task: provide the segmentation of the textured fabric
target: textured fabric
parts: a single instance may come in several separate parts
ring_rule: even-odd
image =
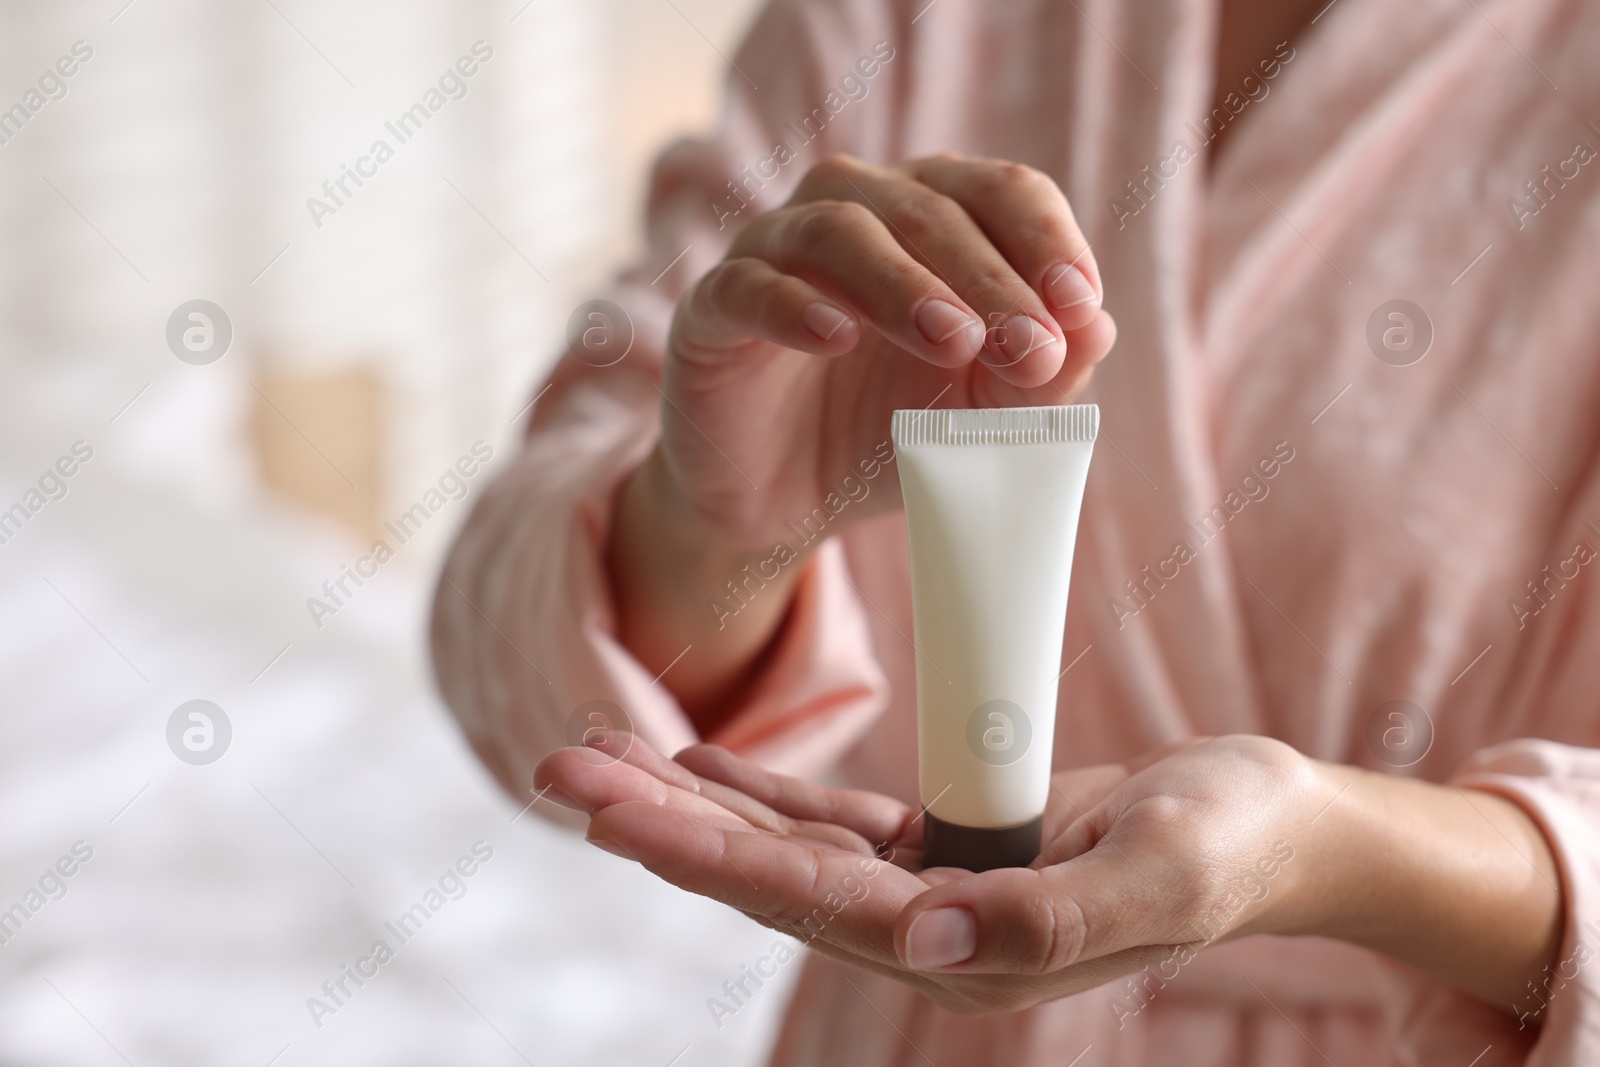
[[[1273,77],[1246,86],[1215,170],[1176,147],[1198,148],[1212,102],[1217,0],[927,1],[781,0],[764,13],[738,57],[725,124],[711,142],[678,144],[659,162],[650,203],[651,258],[612,295],[632,313],[639,339],[621,364],[596,370],[567,357],[535,411],[525,450],[479,505],[447,564],[433,628],[440,685],[488,765],[519,795],[579,704],[600,697],[625,705],[643,737],[669,751],[693,740],[693,728],[665,690],[614,640],[602,552],[612,494],[656,434],[661,348],[672,299],[717,260],[738,223],[783,201],[806,168],[832,150],[886,162],[953,150],[1025,161],[1059,180],[1094,248],[1120,338],[1085,399],[1101,405],[1103,431],[1082,510],[1056,737],[1057,767],[1117,761],[1198,732],[1271,734],[1316,757],[1496,791],[1525,806],[1552,839],[1569,903],[1562,975],[1511,1015],[1347,945],[1260,937],[1209,949],[1152,997],[1136,1002],[1117,984],[1007,1017],[954,1017],[891,981],[811,959],[775,1054],[775,1064],[1115,1065],[1600,1063],[1600,964],[1578,965],[1600,946],[1600,599],[1589,559],[1600,550],[1600,300],[1600,63],[1600,7],[1582,0],[1337,0],[1281,58]],[[914,801],[916,785],[910,603],[903,520],[894,515],[854,528],[814,560],[765,680],[722,740],[778,770],[821,773]],[[1407,769],[1369,740],[1369,722],[1397,698],[1423,708],[1434,728],[1430,751]],[[1422,306],[1432,340],[1420,362],[1376,358],[1368,320],[1398,298]],[[894,53],[808,145],[795,130],[879,41]],[[781,141],[796,153],[792,163],[764,163]],[[743,199],[725,185],[748,163]]]

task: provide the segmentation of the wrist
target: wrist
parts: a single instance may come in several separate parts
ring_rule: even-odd
[[[645,587],[659,587],[674,599],[697,596],[701,603],[712,597],[736,595],[730,584],[748,595],[753,585],[786,601],[799,575],[802,552],[792,550],[785,566],[761,568],[761,564],[774,554],[772,546],[729,539],[730,522],[720,522],[695,505],[658,446],[632,474],[621,490],[612,533],[611,555],[613,571],[626,570]]]
[[[1286,835],[1295,850],[1295,868],[1280,907],[1271,913],[1268,932],[1285,936],[1319,936],[1354,941],[1367,919],[1375,879],[1381,881],[1388,872],[1388,844],[1381,823],[1373,825],[1351,797],[1362,788],[1362,769],[1306,757],[1307,779],[1299,808],[1301,819]]]
[[[1313,761],[1326,801],[1312,804],[1311,821],[1296,839],[1305,841],[1293,908],[1285,908],[1272,933],[1333,937],[1372,950],[1505,1008],[1557,953],[1561,937],[1563,910],[1558,871],[1543,832],[1519,805],[1496,794]]]
[[[1283,860],[1280,873],[1271,884],[1268,896],[1240,933],[1285,936],[1339,936],[1332,932],[1342,925],[1351,892],[1358,890],[1367,876],[1368,857],[1358,848],[1351,847],[1352,832],[1333,818],[1333,811],[1344,802],[1358,772],[1355,768],[1319,761],[1296,752],[1300,765],[1295,780],[1296,801],[1289,808],[1297,814],[1282,829],[1282,837],[1277,849]]]
[[[692,507],[658,448],[629,477],[618,493],[607,554],[617,618],[617,638],[674,694],[705,737],[725,719],[743,682],[750,676],[786,616],[803,568],[797,559],[775,571],[761,566],[770,553],[743,551],[720,543],[711,524]]]

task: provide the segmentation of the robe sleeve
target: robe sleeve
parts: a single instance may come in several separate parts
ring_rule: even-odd
[[[435,595],[430,638],[437,684],[477,753],[513,796],[529,801],[536,762],[592,725],[623,717],[639,739],[669,754],[701,738],[670,692],[619,642],[605,555],[616,492],[658,438],[664,344],[676,299],[721,258],[737,228],[755,214],[782,205],[807,169],[833,151],[881,159],[895,127],[895,58],[905,47],[893,30],[894,6],[856,0],[805,3],[780,0],[764,10],[733,62],[725,115],[715,136],[669,147],[654,167],[647,208],[648,254],[606,294],[626,315],[611,328],[633,330],[632,346],[618,362],[602,367],[564,353],[535,407],[527,435],[474,508],[447,557]],[[885,708],[889,688],[873,653],[863,607],[847,577],[844,551],[833,541],[810,557],[785,621],[741,707],[713,739],[782,773],[814,775],[834,765]],[[867,82],[880,99],[867,109],[836,93],[841,77],[854,72],[859,85],[864,56],[877,71]],[[820,107],[827,122],[794,125]],[[540,812],[567,821],[552,805],[535,805]]]

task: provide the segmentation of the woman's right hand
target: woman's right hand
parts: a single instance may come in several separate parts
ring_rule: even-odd
[[[669,338],[659,454],[684,502],[712,538],[731,550],[767,549],[786,537],[785,524],[811,511],[887,439],[891,412],[901,408],[1010,406],[1065,403],[1079,393],[1115,338],[1112,320],[1102,310],[1098,270],[1062,193],[1049,176],[1020,164],[946,156],[888,168],[834,156],[810,170],[787,206],[754,219],[736,238],[723,262],[699,280],[680,301]],[[852,520],[899,506],[898,484],[874,487],[873,498]]]
[[[896,408],[1022,406],[1067,403],[1081,391],[1116,337],[1093,258],[1059,187],[1040,171],[1005,161],[945,156],[885,168],[838,155],[812,168],[787,206],[753,219],[736,237],[724,261],[699,280],[679,302],[668,341],[659,444],[622,493],[611,550],[622,638],[648,666],[664,667],[687,645],[707,648],[667,682],[689,708],[726,694],[781,621],[799,566],[790,566],[730,623],[707,607],[748,562],[768,560],[779,541],[801,550],[790,524],[848,496],[885,452],[891,414]],[[898,479],[885,476],[839,512],[828,533],[900,506]]]

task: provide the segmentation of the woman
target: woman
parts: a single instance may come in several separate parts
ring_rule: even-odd
[[[1586,296],[1600,259],[1600,10],[1576,0],[1419,5],[1193,0],[1154,3],[778,0],[736,58],[727,118],[713,142],[675,146],[659,163],[649,205],[653,255],[615,294],[635,333],[623,359],[604,331],[574,345],[537,408],[524,451],[477,508],[445,568],[433,629],[440,684],[482,756],[512,792],[534,790],[588,815],[590,840],[809,941],[812,955],[774,1057],[775,1064],[1584,1064],[1600,1062],[1600,829],[1600,601],[1587,565],[1600,551],[1599,303]],[[879,452],[893,408],[1055,404],[1078,398],[1101,405],[1103,431],[1084,504],[1064,651],[1047,851],[1028,871],[919,871],[909,580],[892,457]],[[594,735],[606,758],[568,747],[624,707],[637,737]],[[796,781],[834,768],[854,792]]]

